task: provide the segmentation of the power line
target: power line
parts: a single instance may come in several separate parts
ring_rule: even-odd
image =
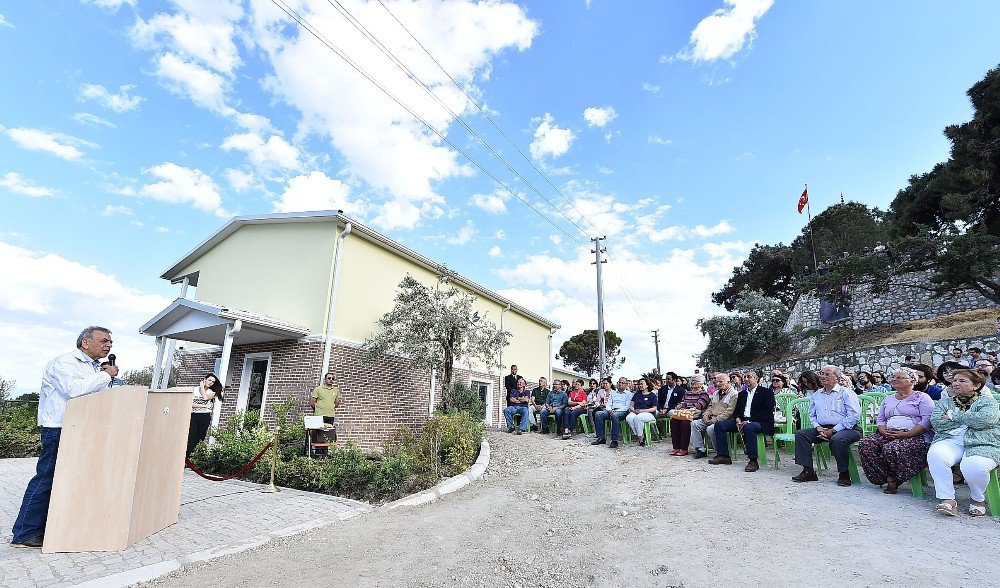
[[[405,24],[400,21],[387,5],[381,0],[377,1],[386,11],[424,52],[464,95],[517,152],[534,170],[541,177],[576,211],[580,218],[584,220],[597,232],[601,232],[573,203],[534,163],[508,136],[493,119],[464,88],[441,64],[409,29]]]
[[[326,0],[329,4],[343,16],[370,42],[412,81],[416,84],[465,128],[468,133],[480,143],[513,174],[543,199],[559,214],[584,234],[587,230],[568,216],[497,152],[495,148],[480,135],[457,113],[437,95],[433,91],[429,85],[425,82],[387,47],[338,0]],[[421,44],[421,47],[463,93],[471,100],[468,94],[457,83],[440,65]],[[410,36],[419,44],[411,32]]]
[[[459,153],[505,190],[554,227],[579,245],[584,246],[582,241],[565,230],[540,212],[519,194],[514,191],[477,161],[412,109],[404,103],[375,79],[357,63],[295,11],[289,7],[281,0],[271,0],[271,2],[284,12],[301,27],[322,43],[336,55],[427,128],[453,149]]]

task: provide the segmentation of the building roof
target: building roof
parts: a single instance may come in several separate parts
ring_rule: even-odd
[[[479,284],[385,236],[338,211],[312,211],[308,212],[278,213],[240,216],[235,217],[163,272],[160,277],[175,283],[180,281],[184,276],[177,274],[182,270],[245,225],[308,222],[335,222],[340,225],[352,224],[352,235],[356,234],[360,237],[398,254],[412,262],[436,273],[450,276],[452,281],[481,296],[504,306],[509,305],[511,309],[551,329],[558,329],[560,325],[507,299]],[[190,285],[197,286],[197,281],[193,280]]]
[[[141,327],[139,332],[144,335],[209,344],[221,345],[225,339],[228,326],[240,320],[241,328],[238,336],[240,344],[246,344],[289,339],[296,339],[309,335],[308,329],[269,317],[237,309],[231,309],[210,303],[183,298],[178,298]]]

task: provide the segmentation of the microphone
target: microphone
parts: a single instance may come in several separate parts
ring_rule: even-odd
[[[115,354],[109,354],[107,357],[108,364],[112,366],[115,366],[116,358]],[[113,387],[114,381],[114,376],[111,376],[111,380],[109,384],[109,388]]]

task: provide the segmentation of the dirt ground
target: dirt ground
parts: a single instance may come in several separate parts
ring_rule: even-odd
[[[616,450],[590,444],[581,434],[566,442],[535,434],[517,436],[491,432],[492,462],[479,481],[430,505],[389,511],[384,509],[335,525],[277,541],[253,550],[178,571],[151,584],[157,586],[332,586],[613,587],[724,586],[883,585],[992,586],[1000,584],[1000,518],[946,518],[932,513],[934,501],[913,499],[905,485],[892,497],[866,482],[845,489],[835,485],[836,474],[826,470],[818,483],[795,484],[789,478],[799,471],[786,453],[777,472],[772,464],[751,475],[744,472],[742,459],[732,466],[710,466],[705,459],[669,456],[669,441],[644,448],[634,445]],[[959,506],[967,507],[968,489],[959,485]]]

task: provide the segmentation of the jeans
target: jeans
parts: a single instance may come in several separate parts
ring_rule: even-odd
[[[556,420],[557,425],[562,422],[564,411],[567,409],[563,407],[553,408],[554,409],[544,408],[541,411],[541,418],[540,427],[544,432],[548,432],[548,415],[554,415]]]
[[[518,414],[521,416],[519,427],[522,431],[527,431],[529,424],[529,414],[527,405],[522,404],[518,405],[511,405],[505,408],[504,415],[507,427],[509,429],[513,428],[513,415]]]
[[[41,438],[42,448],[38,459],[35,476],[28,483],[20,509],[12,530],[13,536],[12,542],[19,543],[37,537],[44,536],[46,522],[59,444],[61,436],[61,427],[43,427],[41,431]]]
[[[701,418],[692,422],[691,441],[691,445],[697,450],[706,451],[705,438],[707,437],[714,440],[714,436],[715,424],[707,425],[705,423]]]
[[[575,430],[575,424],[579,416],[587,412],[585,408],[575,408],[571,409],[567,408],[564,412],[564,420],[563,429],[572,432]]]
[[[595,412],[594,416],[597,439],[605,439],[605,423],[610,417],[611,423],[611,435],[613,441],[621,441],[621,422],[626,418],[629,413],[625,410],[613,412],[606,410],[600,410]]]

